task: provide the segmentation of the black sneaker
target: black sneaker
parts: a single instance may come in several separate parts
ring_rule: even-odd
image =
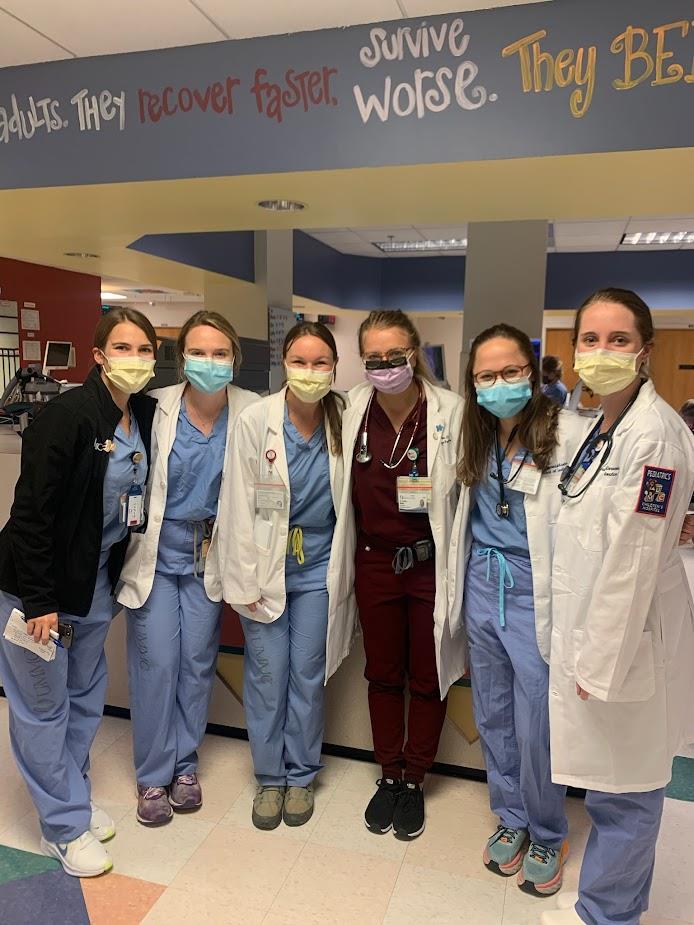
[[[365,823],[368,829],[376,834],[385,834],[392,828],[395,808],[402,791],[403,786],[402,781],[389,778],[382,778],[377,781],[378,788],[368,805],[365,812]]]
[[[395,808],[393,816],[393,826],[396,837],[404,839],[412,839],[418,837],[425,829],[425,815],[423,790],[419,784],[412,782],[405,782]]]

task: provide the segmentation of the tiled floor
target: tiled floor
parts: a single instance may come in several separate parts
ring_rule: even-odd
[[[449,925],[538,925],[541,911],[554,900],[537,900],[520,892],[514,882],[489,875],[480,862],[481,847],[496,824],[488,810],[485,786],[432,775],[427,788],[427,829],[423,836],[411,844],[369,834],[361,817],[378,772],[373,765],[328,757],[316,796],[316,813],[308,826],[265,833],[254,830],[249,817],[254,782],[246,743],[209,736],[202,749],[201,774],[205,795],[205,808],[193,816],[177,816],[170,825],[150,831],[135,822],[129,722],[105,717],[94,748],[92,777],[95,801],[113,813],[119,832],[110,844],[115,870],[105,877],[81,882],[83,897],[74,898],[74,914],[57,902],[54,919],[43,897],[61,895],[60,882],[70,880],[57,870],[46,874],[39,859],[10,851],[0,855],[0,920],[3,925],[88,925],[237,925],[343,925]],[[680,925],[694,922],[694,881],[689,870],[694,852],[694,803],[667,800],[650,913],[643,925]],[[4,770],[0,795],[0,844],[36,854],[39,834],[34,812],[12,761],[7,740],[7,704],[0,697],[0,766]],[[3,891],[18,890],[20,882],[8,875],[8,864],[20,878],[34,873],[33,883],[43,884],[41,915],[9,918],[3,915]],[[566,888],[575,888],[588,826],[581,801],[569,800],[572,854],[565,877]],[[75,896],[71,880],[63,895]]]

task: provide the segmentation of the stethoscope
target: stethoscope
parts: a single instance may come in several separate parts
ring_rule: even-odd
[[[411,449],[419,427],[422,401],[421,391],[420,391],[417,404],[417,413],[410,439],[404,451],[398,460],[394,462],[394,457],[402,432],[409,417],[404,421],[397,433],[389,461],[381,460],[382,464],[388,469],[396,469],[406,457],[412,460]],[[373,400],[376,393],[374,389],[369,399],[364,418],[364,423],[360,441],[360,447],[355,458],[358,463],[365,464],[371,461],[372,455],[368,448],[368,424]],[[413,460],[416,468],[417,455]]]
[[[502,454],[499,438],[498,429],[495,436],[495,442],[497,469],[497,473],[490,473],[491,477],[498,480],[499,488],[499,501],[496,506],[496,515],[502,518],[508,518],[510,514],[510,506],[506,499],[505,490],[505,486],[511,484],[518,476],[529,455],[527,449],[514,474],[509,473],[509,478],[505,479],[503,475],[503,461],[518,432],[518,424],[512,430],[506,446]]]
[[[640,391],[640,387],[610,428],[604,434],[599,431],[605,417],[601,417],[578,451],[570,465],[564,468],[558,487],[564,499],[576,499],[585,494],[601,472],[609,458],[614,442],[613,437],[615,432],[637,399]],[[600,450],[603,450],[596,469],[585,486],[574,494],[569,494],[569,487],[578,470],[583,467],[586,471],[593,463]]]

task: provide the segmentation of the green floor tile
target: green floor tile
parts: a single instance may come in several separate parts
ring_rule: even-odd
[[[666,795],[671,798],[677,800],[694,802],[694,759],[682,757],[675,757],[673,764],[673,774],[671,782],[667,788]]]
[[[0,885],[11,881],[18,880],[58,869],[60,866],[57,860],[51,859],[45,856],[15,849],[0,845]]]

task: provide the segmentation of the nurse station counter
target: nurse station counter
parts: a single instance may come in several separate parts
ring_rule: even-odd
[[[351,653],[328,684],[327,693],[325,739],[326,751],[367,758],[372,748],[362,643],[359,636]],[[235,736],[244,735],[245,725],[242,701],[243,671],[243,637],[238,618],[227,606],[224,611],[222,637],[217,665],[217,672],[209,716],[211,731]],[[446,720],[437,759],[440,770],[478,778],[484,766],[472,714],[471,691],[467,682],[461,681],[451,689]],[[109,681],[106,702],[108,712],[125,715],[129,707],[126,653],[126,619],[121,611],[114,619],[107,642]],[[21,438],[8,427],[0,427],[0,525],[7,521],[19,470]],[[682,553],[690,584],[694,592],[694,545],[689,544]]]

